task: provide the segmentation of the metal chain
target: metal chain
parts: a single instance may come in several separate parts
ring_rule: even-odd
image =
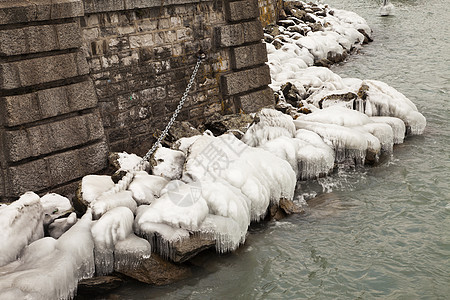
[[[203,61],[207,56],[203,53],[199,53],[197,62],[194,69],[187,86],[177,107],[167,125],[156,141],[153,145],[151,149],[147,152],[140,162],[131,169],[114,187],[104,193],[107,194],[111,194],[116,193],[127,188],[133,179],[136,172],[144,170],[145,163],[149,160],[152,154],[154,153],[168,133],[174,122],[176,118],[180,112],[187,98],[189,92],[192,87],[200,66]]]

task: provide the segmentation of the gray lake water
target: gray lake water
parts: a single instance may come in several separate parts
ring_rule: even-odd
[[[354,11],[366,19],[374,32],[374,41],[362,49],[359,54],[351,56],[345,64],[334,66],[332,70],[342,76],[381,80],[393,86],[414,102],[427,119],[427,128],[422,136],[409,137],[404,144],[395,147],[393,158],[379,166],[340,171],[327,178],[298,185],[298,198],[305,193],[320,196],[309,203],[306,214],[292,216],[279,222],[261,223],[251,229],[246,244],[234,253],[222,256],[211,254],[202,257],[202,268],[191,278],[176,284],[155,288],[140,284],[128,284],[105,298],[134,299],[160,298],[165,299],[336,299],[450,299],[450,161],[449,157],[450,133],[449,125],[450,75],[450,4],[448,0],[414,0],[392,1],[396,8],[395,16],[381,18],[377,15],[381,0],[327,0],[331,7]]]

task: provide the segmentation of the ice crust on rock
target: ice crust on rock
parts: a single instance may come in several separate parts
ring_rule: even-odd
[[[62,218],[54,220],[54,222],[49,225],[48,231],[50,236],[56,239],[57,239],[74,225],[77,221],[77,217],[75,212],[73,212],[66,218]]]
[[[114,270],[119,271],[123,269],[132,269],[136,268],[139,264],[141,260],[149,258],[151,255],[151,245],[147,240],[140,238],[133,233],[131,233],[124,239],[120,240],[115,244],[114,255]]]
[[[114,183],[110,176],[104,175],[87,175],[82,178],[81,187],[81,191],[83,200],[88,203],[94,202],[101,194],[110,189],[114,187]]]
[[[173,180],[180,179],[182,174],[182,167],[186,159],[185,154],[181,151],[171,149],[163,147],[159,147],[155,152],[152,158],[152,173],[155,175],[164,177],[169,180]]]
[[[121,152],[123,153],[118,153],[119,159],[118,157],[118,162],[120,166],[119,172],[120,171],[130,171],[139,164],[142,160],[142,158],[135,154],[129,154],[126,152]],[[147,162],[144,163],[144,168],[142,169],[147,170],[150,166],[151,165]]]
[[[295,133],[295,126],[291,117],[280,112],[272,109],[263,109],[257,113],[256,119],[244,135],[242,139],[243,142],[252,147],[256,147],[262,145],[266,142],[272,140],[281,136],[293,137]]]
[[[138,208],[135,226],[138,234],[158,243],[155,247],[164,257],[170,257],[170,245],[175,242],[189,237],[190,233],[199,234],[215,241],[217,252],[227,252],[235,249],[244,242],[249,224],[253,220],[259,220],[265,216],[269,203],[277,203],[281,197],[292,199],[296,181],[295,173],[287,162],[262,149],[249,147],[231,134],[227,134],[219,137],[204,135],[198,138],[189,149],[183,175],[183,181],[171,181],[161,192],[161,196],[149,205],[143,205]]]
[[[116,193],[106,192],[97,197],[95,201],[91,202],[90,206],[92,209],[93,216],[97,219],[110,210],[120,207],[126,207],[135,213],[137,207],[137,203],[133,198],[133,192],[126,190],[123,191],[120,191]]]
[[[152,203],[155,199],[159,197],[162,189],[166,186],[169,181],[163,177],[159,176],[151,175],[144,171],[140,171],[135,174],[133,180],[127,189],[132,192],[133,198],[136,201],[137,205],[148,204]]]
[[[13,262],[0,268],[0,298],[3,299],[72,299],[76,290],[78,281],[82,279],[93,277],[94,271],[94,264],[93,249],[94,245],[90,231],[92,220],[91,212],[89,210],[77,223],[57,240],[50,237],[40,239],[32,243],[25,248],[19,260]],[[45,274],[45,280],[42,278]]]
[[[43,218],[44,220],[43,208],[38,195],[32,192],[28,192],[20,196],[20,198],[9,205],[0,206],[0,267],[5,265],[14,260],[18,257],[23,248],[32,242],[43,237],[44,235]]]

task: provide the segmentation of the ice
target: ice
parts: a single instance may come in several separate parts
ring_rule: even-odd
[[[92,220],[92,216],[89,210],[75,225],[57,240],[50,237],[40,239],[32,243],[25,248],[19,260],[2,267],[0,267],[0,299],[72,299],[76,290],[78,281],[82,279],[92,277],[94,273],[94,264],[93,249],[94,245],[90,231]]]
[[[347,161],[350,163],[363,164],[365,160],[366,153],[369,146],[366,134],[357,130],[334,124],[328,124],[299,120],[294,121],[297,129],[304,129],[312,131],[318,134],[328,145],[334,149],[335,153],[335,159],[337,163],[343,163]]]
[[[353,110],[340,106],[331,106],[323,109],[318,110],[313,113],[302,116],[301,120],[312,122],[317,122],[327,124],[334,124],[347,127],[360,126],[370,123],[370,118],[366,115],[357,111]]]
[[[387,1],[385,0],[383,6],[381,6],[379,10],[379,14],[382,16],[388,16],[393,14],[395,9],[394,5],[391,3],[387,3]]]
[[[114,268],[114,251],[116,243],[127,238],[133,231],[134,214],[128,207],[116,207],[105,213],[99,220],[95,222],[91,229],[92,236],[95,243],[95,249],[94,247],[96,273],[99,275],[105,275],[111,273]]]
[[[372,106],[373,116],[387,116],[399,118],[403,120],[407,129],[407,133],[415,135],[422,134],[426,125],[426,120],[424,116],[417,111],[417,107],[405,96],[392,87],[383,82],[372,80],[365,80],[364,82],[369,88],[367,92],[368,98]]]
[[[172,147],[173,148],[176,150],[182,151],[185,155],[189,154],[187,152],[188,148],[202,135],[195,135],[197,136],[188,137],[184,137],[176,141]]]
[[[0,267],[3,266],[17,258],[24,247],[30,243],[44,236],[43,217],[44,219],[43,208],[39,196],[32,192],[28,192],[20,196],[20,198],[9,205],[0,206]]]
[[[367,131],[378,139],[381,145],[382,150],[388,154],[392,154],[393,150],[394,139],[394,135],[392,127],[388,124],[382,123],[369,123],[362,126],[367,130]]]
[[[295,127],[292,121],[292,117],[291,117],[280,112],[272,109],[262,109],[257,115],[253,124],[249,128],[241,140],[248,145],[254,147],[261,145],[270,140],[277,138],[281,136],[293,137],[295,133]]]
[[[279,199],[283,197],[291,199],[295,188],[296,176],[289,163],[262,149],[250,147],[231,135],[227,134],[219,137],[201,136],[191,147],[183,175],[183,181],[213,181],[221,179],[226,181],[238,189],[251,200],[251,220],[259,220],[264,217],[269,203],[278,203]],[[293,128],[286,128],[279,127],[280,131],[291,136]],[[277,121],[277,124],[292,125],[292,120],[285,119],[285,123]]]
[[[44,225],[48,225],[55,219],[73,210],[71,203],[68,198],[62,196],[55,193],[50,193],[43,196],[40,200],[43,207],[44,217],[45,215],[44,221]]]
[[[155,175],[164,177],[169,180],[173,180],[180,179],[181,177],[183,165],[185,161],[185,154],[181,151],[171,149],[163,147],[159,147],[155,152],[152,158],[154,160],[154,164],[152,164],[152,173]]]
[[[169,181],[161,176],[150,175],[144,171],[140,171],[135,174],[133,180],[127,189],[132,192],[134,199],[138,205],[149,204],[153,202],[155,198],[158,198],[163,187],[166,186]]]
[[[138,156],[135,154],[129,154],[126,152],[121,152],[123,153],[118,153],[119,159],[118,157],[118,162],[120,166],[119,172],[120,171],[130,171],[142,161],[142,158]],[[147,170],[150,165],[147,161],[146,163],[145,161],[143,170]]]
[[[54,220],[54,222],[49,225],[48,231],[50,236],[56,239],[57,239],[74,225],[77,221],[77,217],[75,212],[73,212],[66,218],[62,218]]]
[[[392,127],[393,133],[393,140],[394,144],[399,144],[403,143],[406,131],[405,123],[400,119],[399,118],[391,117],[381,117],[377,116],[379,117],[372,117],[369,119],[373,122],[378,123],[383,123],[387,124]]]
[[[151,255],[151,247],[148,241],[144,239],[137,237],[135,234],[131,233],[124,239],[119,241],[115,244],[114,257],[114,270],[118,271],[124,269],[135,269],[139,264],[139,262],[150,257]]]
[[[96,200],[90,203],[90,207],[92,208],[92,212],[95,219],[99,218],[108,211],[118,207],[126,207],[134,213],[136,211],[137,205],[136,201],[133,198],[133,193],[130,191],[125,190],[125,191],[114,192],[109,192],[103,193],[99,196],[98,196]]]
[[[201,186],[197,184],[191,183],[187,184],[181,181],[171,181],[166,189],[162,191],[162,195],[146,208],[145,212],[141,212],[139,217],[138,224],[141,224],[146,222],[161,223],[169,225],[175,228],[181,228],[189,230],[197,230],[208,213],[208,205],[201,193]]]
[[[83,200],[89,203],[93,202],[96,199],[103,193],[109,190],[114,187],[114,183],[110,176],[104,175],[87,175],[82,178],[82,187],[81,191]]]

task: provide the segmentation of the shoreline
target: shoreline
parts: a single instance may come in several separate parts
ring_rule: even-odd
[[[253,147],[265,146],[263,144],[268,140],[275,140],[281,137],[281,143],[279,139],[278,143],[272,143],[271,147],[266,145],[264,149],[274,155],[270,156],[271,160],[276,160],[277,163],[280,163],[278,165],[283,164],[284,168],[293,167],[293,173],[295,177],[295,183],[298,178],[299,169],[295,173],[294,166],[296,164],[299,165],[299,162],[301,162],[303,167],[309,170],[305,171],[304,177],[301,178],[309,178],[309,175],[312,178],[322,175],[330,170],[330,164],[329,163],[319,170],[314,170],[312,171],[308,169],[308,164],[303,160],[304,157],[299,157],[294,155],[294,157],[289,157],[288,153],[277,153],[280,148],[293,147],[297,153],[300,146],[304,146],[313,147],[316,152],[320,150],[323,152],[323,156],[320,157],[320,160],[328,160],[324,157],[330,153],[329,149],[331,146],[325,143],[321,143],[316,139],[317,135],[323,138],[324,135],[327,134],[322,131],[321,130],[320,126],[318,127],[315,125],[307,122],[317,122],[318,120],[323,121],[323,118],[330,119],[330,114],[323,117],[314,116],[315,111],[319,110],[317,108],[315,110],[312,105],[315,102],[312,100],[308,102],[307,98],[312,96],[317,96],[319,93],[313,94],[318,91],[316,90],[306,98],[299,100],[305,96],[299,97],[300,93],[294,93],[294,97],[297,101],[291,101],[292,103],[288,103],[292,108],[290,108],[292,111],[287,113],[292,116],[291,112],[293,111],[294,117],[297,116],[296,119],[300,119],[300,121],[292,123],[294,127],[289,124],[289,119],[285,117],[286,115],[265,111],[266,112],[258,117],[259,122],[253,124],[255,126],[251,127],[252,129],[247,130],[247,132],[241,132],[243,134],[245,144]],[[147,234],[147,240],[160,239],[163,237],[163,240],[169,241],[168,245],[159,246],[159,248],[167,250],[167,247],[170,247],[173,241],[179,241],[180,237],[186,237],[186,232],[175,232],[167,227],[155,226],[155,224],[150,224],[151,226],[143,230],[141,229],[141,233],[139,235],[144,236]],[[155,158],[156,164],[152,165],[153,174],[160,172],[160,174],[165,174],[168,179],[173,179],[179,176],[178,175],[177,172],[180,172],[180,169],[170,176],[167,176],[172,171],[167,165],[179,165],[182,155],[178,153],[174,154],[173,152],[166,151],[166,153],[161,153],[161,158]],[[371,106],[372,104],[366,101],[362,102],[354,101],[363,98],[359,94],[364,95],[363,93],[358,93],[361,90],[362,82],[358,88],[352,87],[353,89],[345,93],[336,93],[337,89],[331,90],[331,94],[330,91],[326,91],[325,94],[320,94],[321,98],[320,100],[324,99],[326,96],[345,95],[348,97],[348,93],[356,94],[356,98],[351,95],[353,98],[350,99],[353,108],[355,102],[358,105],[362,104],[362,107],[364,112],[367,107]],[[347,159],[353,160],[356,164],[360,164],[360,162],[356,160],[361,159],[361,155],[363,155],[362,162],[364,163],[368,152],[370,151],[376,158],[377,152],[377,147],[373,144],[371,149],[368,149],[368,146],[365,147],[364,152],[367,152],[363,154],[363,150],[356,151],[357,153],[352,154],[354,156],[346,157],[349,149],[357,150],[352,148],[346,148],[339,149],[339,151],[336,148],[338,147],[334,144],[334,154],[336,156],[338,152],[341,151],[343,152],[345,162],[347,162]],[[213,177],[217,177],[217,173],[214,170],[206,169],[203,167],[196,166],[193,164],[193,168],[191,169],[191,178],[197,176],[198,178],[204,177],[205,174],[202,173],[211,173],[209,175]],[[189,155],[192,155],[192,149],[188,150],[191,145],[197,142],[192,140],[185,140],[179,143],[179,149],[185,149],[184,158],[189,163]],[[269,197],[266,197],[269,203],[279,205],[277,204],[280,199],[291,198],[293,194],[282,195],[282,191],[275,191]],[[149,204],[156,200],[155,196],[162,196],[164,193],[161,188],[159,191],[152,190],[153,201],[147,200],[152,197],[143,192],[144,196],[141,197],[142,203],[140,203],[140,206]],[[300,103],[312,112],[311,117],[307,117],[308,120],[302,120],[303,114],[300,114],[297,109],[294,112],[292,108],[297,108],[292,104],[293,103],[297,105]],[[295,141],[295,143],[292,143],[287,138],[290,137],[292,140],[299,139],[296,135],[297,130],[308,130],[315,133],[315,135],[311,134],[301,142]],[[225,249],[226,252],[240,244],[242,239],[242,229],[245,227],[245,224],[241,224],[241,229],[238,229],[238,231],[241,231],[241,235],[237,237],[234,237],[231,247],[219,248],[218,249],[220,253],[222,250],[221,249]],[[259,211],[251,213],[249,208],[248,216],[249,219],[257,220],[265,216],[267,210],[267,205],[266,208]],[[188,231],[188,235],[190,237],[189,231],[195,231],[193,228],[195,228],[194,224],[188,222],[175,222],[178,227]],[[195,153],[197,153],[197,156],[202,153],[202,150],[206,143],[206,147],[210,141],[212,143],[221,143],[222,141],[216,140],[216,137],[208,136],[203,139],[206,140],[203,148],[201,146]],[[220,231],[218,236],[215,235],[216,233],[211,233],[209,230],[212,230],[210,226],[205,232],[212,235],[212,237],[217,241],[217,239],[223,239],[224,237],[228,237],[227,234],[231,236],[232,234]],[[359,115],[357,117],[351,116],[350,119],[358,119],[358,126],[362,126],[374,123],[367,121],[367,118],[363,118]],[[238,160],[241,158],[236,156],[236,153],[239,153],[239,151],[235,149],[241,149],[239,147],[244,147],[239,144],[239,147],[233,149],[231,153],[233,159]],[[332,103],[340,101],[348,104],[349,101],[346,101],[343,97],[337,97],[328,100],[335,101]],[[138,191],[134,191],[132,193],[127,193],[127,199],[130,199],[130,196],[136,202],[136,198],[139,198],[135,196]],[[125,204],[129,206],[130,211],[140,209],[133,206],[132,202],[127,200],[128,202]],[[330,75],[330,73],[324,71],[322,69],[318,70],[326,73],[327,76],[330,75],[333,80],[332,81],[339,81],[339,78]],[[225,183],[227,185],[227,188],[233,191],[233,193],[238,193],[234,190],[237,188],[236,185],[232,188],[228,186],[228,185],[234,185],[229,182]],[[124,231],[125,239],[128,239],[129,236],[134,235],[132,232],[129,232],[129,228],[127,229],[128,232]],[[348,129],[343,129],[343,128],[348,128],[345,124],[331,124],[336,126],[342,126],[343,128],[336,128],[344,131]],[[165,225],[170,222],[163,215],[158,217],[161,217]],[[158,165],[158,160],[161,159],[166,162],[166,165]],[[155,241],[150,243],[153,249],[157,243],[162,241]],[[366,93],[366,98],[374,97],[374,94]],[[261,164],[265,164],[268,161],[264,159],[259,161]],[[134,226],[140,221],[131,221],[131,225]],[[189,201],[191,201],[190,205],[198,202],[191,198]],[[188,187],[188,193],[191,194],[192,191],[192,186]],[[172,234],[177,235],[174,240],[171,240]],[[288,190],[293,188],[289,184],[286,186]],[[154,214],[161,213],[158,210],[157,212],[152,212],[154,216],[159,216]],[[221,213],[230,216],[232,213],[231,212]],[[111,226],[111,223],[105,223],[105,227]],[[184,161],[181,168],[181,172],[186,172],[183,170]],[[331,115],[334,115],[336,111],[331,110]],[[327,136],[328,139],[332,139],[333,135]],[[179,191],[180,185],[175,187],[175,189],[178,189],[177,192]],[[235,221],[240,220],[240,217],[235,217]],[[260,155],[260,151],[254,154],[256,156]],[[153,233],[149,235],[148,232],[145,233],[146,230],[150,230],[149,232]],[[130,222],[128,222],[128,225],[122,225],[126,227],[129,227]],[[220,207],[215,208],[217,211],[220,211]],[[236,142],[233,140],[229,142],[231,144]],[[190,161],[195,161],[195,157],[192,159],[192,156]],[[376,83],[367,82],[376,86]],[[381,152],[381,143],[378,151]],[[284,156],[286,158],[283,160],[280,157]],[[117,249],[117,244],[112,245]],[[147,248],[143,253],[148,253]],[[152,182],[154,182],[155,178],[151,178]],[[395,125],[390,126],[393,130]],[[211,200],[208,202],[213,203],[214,200]],[[111,247],[111,245],[107,245],[106,248]],[[317,166],[317,162],[312,163]],[[223,191],[224,190],[218,189],[217,191]],[[247,200],[243,200],[242,202],[245,203]],[[320,73],[318,77],[323,76]],[[322,109],[328,108],[322,106]],[[334,168],[334,159],[332,169]],[[267,181],[267,184],[270,184],[270,181]],[[244,194],[247,197],[251,195]],[[98,215],[102,215],[103,213],[98,213]],[[180,179],[183,175],[179,175]],[[96,199],[97,197],[93,197],[92,199]],[[244,240],[246,231],[244,232]],[[370,142],[374,143],[373,139]],[[92,187],[97,187],[93,184]],[[208,208],[211,210],[208,203]],[[122,215],[120,214],[117,215],[118,217]],[[309,168],[315,169],[311,166]],[[283,96],[286,98],[282,91]],[[289,95],[289,91],[286,94]],[[248,135],[247,132],[251,132]],[[281,161],[285,161],[282,164]],[[145,211],[142,208],[141,211]],[[139,211],[136,212],[139,215]],[[138,254],[142,256],[142,253]],[[318,71],[314,68],[313,70]],[[166,195],[168,191],[166,190]],[[178,202],[178,204],[183,202]],[[217,243],[216,243],[216,248],[217,248]],[[352,132],[349,132],[350,135]],[[107,184],[110,186],[110,183]],[[181,185],[182,188],[184,185]],[[142,212],[143,215],[145,212]],[[170,254],[167,256],[170,257]],[[242,161],[238,165],[242,163]]]

